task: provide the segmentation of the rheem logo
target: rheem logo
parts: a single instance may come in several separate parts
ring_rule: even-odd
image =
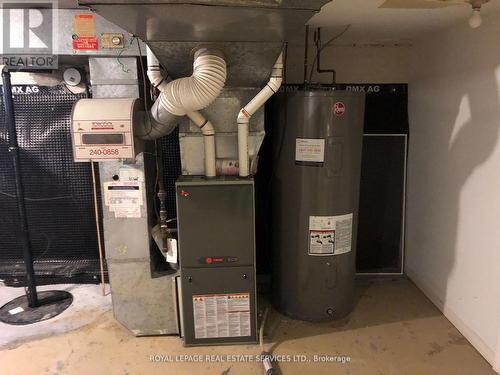
[[[333,111],[336,116],[338,117],[343,116],[346,110],[345,104],[342,102],[336,102],[333,107]]]

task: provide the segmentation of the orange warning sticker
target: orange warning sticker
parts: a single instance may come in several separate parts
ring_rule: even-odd
[[[95,36],[94,15],[90,14],[78,14],[74,16],[73,49],[78,50],[98,50],[98,42]]]
[[[91,14],[78,14],[74,16],[74,32],[78,37],[82,38],[95,37],[94,16]]]

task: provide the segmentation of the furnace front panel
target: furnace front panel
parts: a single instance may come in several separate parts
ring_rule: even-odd
[[[257,342],[256,327],[256,310],[254,216],[254,192],[253,179],[223,178],[211,179],[183,176],[176,183],[181,279],[180,295],[184,342],[186,346],[231,343],[253,343]]]

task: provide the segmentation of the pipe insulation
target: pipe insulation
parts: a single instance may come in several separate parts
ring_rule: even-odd
[[[283,53],[280,53],[272,69],[271,77],[265,87],[244,107],[240,111],[237,118],[238,136],[238,148],[239,170],[239,175],[242,177],[248,177],[250,173],[249,168],[248,142],[249,126],[249,122],[252,115],[260,108],[264,105],[266,101],[278,91],[282,83],[283,75]]]
[[[152,140],[168,134],[177,126],[179,117],[186,115],[199,127],[204,137],[205,153],[205,175],[209,177],[215,177],[216,173],[215,148],[215,131],[213,125],[201,115],[198,111],[210,105],[220,94],[225,84],[227,73],[226,63],[223,54],[218,50],[203,48],[198,49],[194,54],[193,73],[190,77],[180,78],[169,82],[162,76],[158,59],[148,46],[147,51],[147,75],[152,85],[161,92],[151,109],[152,118],[144,116],[144,126],[136,131],[136,135],[143,139]]]

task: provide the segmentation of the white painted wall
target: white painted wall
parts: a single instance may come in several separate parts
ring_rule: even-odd
[[[338,83],[410,83],[410,144],[409,157],[406,271],[409,276],[500,373],[500,98],[500,45],[497,40],[500,33],[500,14],[484,16],[484,25],[479,30],[471,30],[464,22],[415,41],[412,47],[399,46],[371,47],[335,46],[326,48],[322,56],[322,66],[336,68]],[[291,45],[288,52],[288,83],[301,83],[303,78],[303,46]],[[330,83],[330,74],[316,75],[320,82]],[[311,44],[310,64],[315,50]]]
[[[385,46],[381,47],[369,46],[331,46],[324,49],[321,55],[321,68],[333,68],[337,70],[337,83],[408,83],[410,68],[409,60],[411,47],[407,46]],[[287,83],[303,83],[304,47],[299,45],[292,45],[288,47]],[[331,83],[331,74],[315,74],[312,82]],[[309,65],[313,62],[315,50],[314,43],[309,44]]]
[[[414,42],[412,54],[412,70],[410,82],[410,136],[407,214],[406,270],[408,274],[493,366],[500,372],[500,43],[500,13],[487,15],[481,29],[471,30],[465,22]]]

